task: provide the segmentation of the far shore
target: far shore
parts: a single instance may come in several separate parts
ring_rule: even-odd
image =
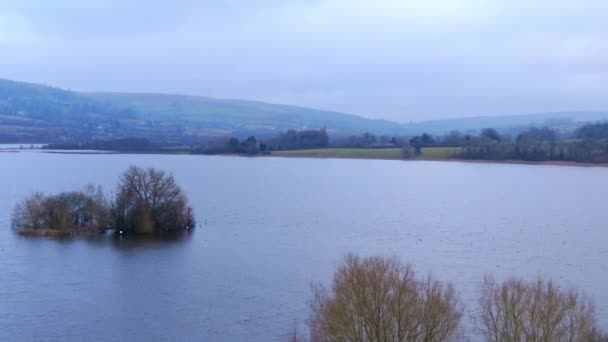
[[[514,164],[537,165],[569,166],[588,167],[608,167],[608,163],[587,163],[571,161],[560,161],[556,160],[550,161],[536,161],[514,160],[489,160],[453,158],[446,154],[445,150],[441,151],[442,148],[428,148],[431,156],[426,158],[424,155],[427,149],[423,149],[422,155],[409,159],[405,159],[400,156],[393,155],[389,156],[377,155],[378,156],[351,155],[324,153],[309,153],[314,150],[307,150],[303,153],[297,153],[300,152],[296,150],[290,151],[279,151],[265,156],[269,157],[288,158],[304,158],[327,159],[359,159],[382,160],[396,160],[408,162],[411,161],[427,161],[450,162],[473,163],[496,164]],[[360,149],[363,150],[372,150],[370,149]],[[318,151],[324,151],[323,149]]]
[[[608,163],[586,163],[570,161],[535,161],[513,160],[479,160],[450,158],[427,158],[421,157],[409,159],[383,158],[350,157],[336,156],[327,156],[285,155],[278,155],[270,154],[263,157],[286,158],[311,159],[342,159],[365,160],[388,160],[410,162],[423,161],[430,162],[448,162],[471,163],[496,164],[514,164],[537,165],[569,166],[586,167],[608,167]],[[230,157],[235,155],[226,155]]]
[[[453,158],[441,159],[428,159],[420,158],[415,160],[437,161],[450,162],[480,163],[503,164],[516,164],[539,165],[569,166],[588,167],[608,167],[608,163],[586,163],[570,161],[535,161],[513,160],[474,160]]]
[[[553,160],[545,161],[505,160],[490,160],[454,158],[450,156],[455,148],[430,147],[432,148],[423,148],[422,154],[406,160],[402,157],[400,148],[373,149],[369,148],[333,148],[302,150],[296,150],[274,151],[268,154],[253,155],[233,154],[216,154],[220,156],[263,157],[286,158],[340,159],[379,160],[414,161],[429,161],[450,162],[473,163],[496,164],[515,164],[538,165],[570,166],[587,167],[608,167],[608,163],[586,163],[582,162]],[[163,150],[139,151],[105,151],[83,150],[41,150],[45,153],[68,154],[167,154],[190,155],[202,155],[183,150],[177,150],[173,151]],[[18,150],[12,150],[10,151],[0,151],[1,152],[21,152]]]

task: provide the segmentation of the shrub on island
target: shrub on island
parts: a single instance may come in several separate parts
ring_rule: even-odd
[[[121,175],[118,185],[115,198],[109,201],[99,186],[88,185],[81,191],[64,192],[56,195],[33,194],[15,206],[12,217],[12,226],[19,234],[41,236],[66,236],[85,233],[97,233],[113,230],[122,234],[151,234],[183,231],[194,227],[195,223],[192,210],[185,195],[171,174],[151,168],[147,169],[132,166]]]
[[[16,205],[12,218],[12,227],[24,235],[37,235],[60,236],[68,235],[77,232],[100,232],[108,227],[108,202],[101,189],[92,185],[88,185],[79,191],[65,192],[55,195],[45,195],[41,193],[35,193]]]

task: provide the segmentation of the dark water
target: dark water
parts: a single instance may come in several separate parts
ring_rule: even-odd
[[[482,274],[492,272],[498,277],[547,275],[566,286],[577,286],[595,299],[601,326],[608,329],[608,240],[606,194],[608,187],[608,168],[355,160],[255,158],[155,155],[72,155],[23,152],[0,154],[0,341],[278,341],[296,324],[306,320],[310,281],[329,281],[333,269],[345,252],[353,251],[365,255],[396,255],[413,264],[420,273],[432,272],[440,279],[453,281],[472,313]],[[201,226],[190,236],[175,241],[139,241],[108,239],[62,241],[20,238],[9,229],[10,211],[18,200],[34,191],[55,192],[74,189],[93,181],[111,190],[119,174],[131,164],[169,169],[187,191]]]

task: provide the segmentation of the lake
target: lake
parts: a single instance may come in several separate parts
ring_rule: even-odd
[[[467,314],[474,313],[480,283],[485,273],[493,273],[499,280],[511,275],[531,278],[545,274],[565,286],[575,286],[595,299],[600,326],[608,329],[608,238],[606,194],[608,187],[608,168],[444,162],[226,157],[217,156],[94,154],[56,154],[28,151],[0,154],[0,341],[281,341],[294,325],[304,326],[311,282],[329,282],[335,267],[347,251],[367,255],[397,256],[414,265],[420,276],[431,271],[438,279],[452,281],[468,308]],[[50,193],[77,189],[88,183],[100,184],[111,192],[120,173],[132,164],[171,171],[190,198],[199,226],[191,235],[171,241],[148,241],[111,238],[63,240],[21,238],[10,230],[10,214],[16,202],[35,191]],[[464,324],[470,329],[473,320],[467,317]]]

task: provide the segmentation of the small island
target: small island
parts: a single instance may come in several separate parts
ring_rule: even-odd
[[[106,196],[100,186],[88,185],[79,191],[64,192],[56,195],[45,195],[41,193],[35,193],[16,205],[12,218],[12,227],[19,234],[29,236],[65,237],[74,235],[95,234],[111,231],[123,235],[160,234],[182,232],[195,227],[195,219],[187,198],[171,174],[152,168],[145,169],[131,165],[120,177],[115,191],[116,195],[111,200]]]

